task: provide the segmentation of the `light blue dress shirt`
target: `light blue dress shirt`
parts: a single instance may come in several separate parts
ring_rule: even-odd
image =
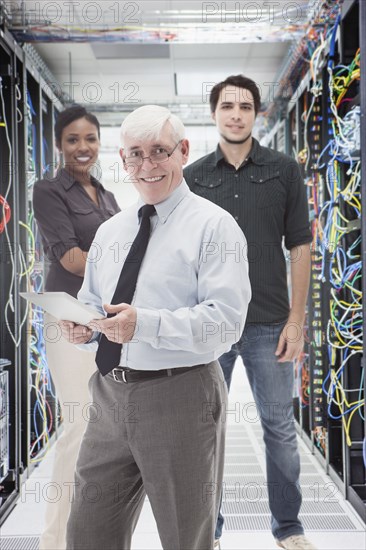
[[[245,237],[233,217],[224,210],[207,200],[192,193],[184,180],[167,199],[156,205],[156,215],[151,217],[152,232],[139,274],[132,305],[137,309],[137,324],[133,340],[122,347],[120,366],[138,370],[156,370],[209,363],[230,349],[233,344],[239,340],[244,327],[251,291],[248,275],[247,248]],[[105,313],[102,306],[111,302],[121,270],[129,249],[138,231],[138,209],[144,203],[140,202],[117,214],[99,227],[88,255],[84,282],[77,299]],[[97,340],[81,347],[97,350]]]

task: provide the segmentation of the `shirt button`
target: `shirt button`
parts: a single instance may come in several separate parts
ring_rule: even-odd
[[[250,176],[252,180],[254,177],[252,174],[251,176]]]
[[[233,218],[237,221],[240,219],[238,218],[240,217],[236,216]]]
[[[238,178],[238,174],[235,174],[235,178]]]
[[[263,181],[263,179],[260,179],[259,182],[262,183]]]
[[[240,196],[237,194],[235,194],[234,197],[237,198]]]
[[[213,184],[209,184],[209,187],[212,188],[213,186]]]

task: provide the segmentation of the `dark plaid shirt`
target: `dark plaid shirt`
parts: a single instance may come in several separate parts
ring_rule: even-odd
[[[195,193],[217,204],[229,212],[237,221],[246,237],[248,246],[249,275],[252,288],[252,300],[249,306],[247,322],[256,323],[276,323],[286,319],[289,312],[289,305],[285,256],[282,244],[289,250],[299,245],[311,242],[312,238],[309,226],[309,219],[305,185],[299,167],[293,158],[260,145],[257,140],[253,139],[253,145],[250,153],[241,166],[237,169],[226,161],[219,145],[216,151],[189,165],[184,171],[184,176],[191,190]]]

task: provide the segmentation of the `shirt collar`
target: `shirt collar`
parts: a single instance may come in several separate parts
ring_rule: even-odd
[[[264,149],[255,138],[252,138],[253,141],[251,150],[248,156],[248,160],[250,159],[254,164],[261,165],[267,164],[268,160],[266,158]],[[215,153],[215,161],[216,167],[220,162],[224,161],[226,162],[224,155],[219,144],[218,143]]]
[[[175,209],[178,205],[190,191],[188,185],[183,178],[182,181],[176,189],[163,201],[155,205],[156,212],[160,222],[163,224],[166,222],[170,215]],[[138,209],[145,204],[141,197],[139,197],[137,205],[137,209]]]
[[[78,180],[77,180],[71,176],[71,174],[64,168],[60,168],[62,169],[57,172],[57,178],[60,178],[60,180],[65,190],[67,191],[76,183],[78,183]],[[102,191],[103,193],[105,190],[103,186],[97,179],[92,176],[91,175],[91,180],[93,184],[97,189]]]

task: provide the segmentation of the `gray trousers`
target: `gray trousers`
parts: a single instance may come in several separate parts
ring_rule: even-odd
[[[91,377],[90,384],[94,405],[88,412],[89,421],[81,446],[75,473],[75,493],[67,529],[67,550],[129,550],[132,536],[147,493],[153,511],[164,550],[212,550],[222,485],[227,398],[227,391],[220,365],[215,361],[207,365],[176,375],[130,383],[116,382],[110,374],[103,378],[98,371]]]

